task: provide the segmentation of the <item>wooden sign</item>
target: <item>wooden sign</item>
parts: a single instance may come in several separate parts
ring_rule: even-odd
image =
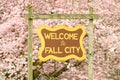
[[[65,61],[69,59],[73,58],[77,60],[84,60],[86,56],[86,52],[83,46],[83,41],[82,43],[83,38],[85,35],[86,34],[85,29],[83,26],[78,26],[71,28],[61,25],[63,26],[56,26],[55,28],[51,28],[47,26],[40,26],[38,29],[38,34],[41,41],[41,47],[39,49],[38,56],[39,54],[39,59],[43,61],[48,61],[46,60],[53,59],[59,61]]]

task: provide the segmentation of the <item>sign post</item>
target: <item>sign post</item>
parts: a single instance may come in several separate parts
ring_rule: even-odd
[[[28,9],[28,14],[27,14],[23,17],[28,18],[28,80],[33,80],[33,72],[32,65],[33,67],[32,58],[32,48],[33,50],[32,44],[33,40],[32,39],[32,31],[33,33],[32,27],[33,23],[33,19],[89,19],[89,44],[88,65],[88,78],[89,76],[88,80],[93,80],[93,42],[94,44],[93,39],[94,41],[93,32],[93,21],[94,19],[98,19],[99,17],[99,15],[97,14],[93,14],[93,8],[90,7],[90,14],[33,14],[32,7],[33,6],[29,6]],[[45,38],[45,36],[43,36],[44,32],[43,30],[43,34],[38,36],[41,38],[42,36],[42,41],[44,44],[42,48],[42,51],[39,51],[39,53],[40,58],[44,61],[45,61],[51,58],[56,60],[63,61],[64,61],[71,58],[76,58],[78,60],[83,60],[85,57],[85,51],[83,47],[82,47],[80,43],[81,43],[81,39],[83,39],[83,37],[78,39],[80,39],[80,40],[76,42],[79,44],[79,48],[78,46],[76,47],[72,45],[71,46],[72,48],[68,45],[66,40],[62,40],[58,42],[61,42],[58,44],[62,46],[60,46],[64,47],[64,48],[61,52],[60,49],[58,46],[57,50],[61,55],[63,51],[67,52],[67,56],[69,54],[73,56],[67,57],[66,58],[64,54],[61,59],[58,59],[62,56],[58,55],[55,55],[56,52],[55,51],[56,49],[54,48],[50,48],[54,46],[50,46],[46,48],[45,49],[45,44],[44,40],[48,40],[46,39],[48,38],[44,39],[43,38]],[[46,55],[40,55],[41,54],[43,53],[41,52],[50,53]],[[82,54],[78,56],[77,53],[78,52],[83,52]],[[67,29],[64,30],[64,27],[63,30],[64,31],[66,30],[66,32],[71,30]],[[52,35],[51,39],[53,39],[55,36],[56,35]],[[52,57],[51,54],[53,51],[54,53],[54,57],[52,53]],[[67,48],[65,49],[65,46],[67,46],[70,48]],[[60,29],[56,29],[55,31],[56,31]],[[61,33],[61,36],[63,36],[62,34],[64,33]],[[49,29],[48,32],[50,32]],[[73,31],[77,31],[75,30],[73,30]],[[75,54],[73,53],[76,52]],[[62,30],[61,28],[60,30]],[[84,36],[83,34],[82,36]],[[65,36],[64,38],[66,38]],[[73,39],[72,41],[74,41]],[[47,31],[47,28],[46,29]],[[51,30],[52,32],[52,29]],[[84,35],[84,32],[83,33]],[[80,38],[80,35],[79,36]],[[46,57],[47,56],[49,57]]]
[[[89,80],[93,80],[93,57],[94,53],[93,48],[94,38],[93,31],[94,27],[93,22],[93,18],[92,18],[90,19],[89,20],[89,34],[88,35],[89,39],[88,43],[89,45],[88,58],[88,78]],[[89,8],[90,14],[93,14],[93,8],[91,7]]]
[[[32,65],[33,67],[32,58],[33,44],[32,45],[33,41],[32,39],[33,31],[33,19],[31,18],[33,10],[32,12],[32,6],[28,6],[28,13],[29,11],[28,16],[28,80],[33,80],[33,70]]]

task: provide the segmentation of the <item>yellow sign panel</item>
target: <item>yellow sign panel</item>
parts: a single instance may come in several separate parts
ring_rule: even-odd
[[[73,28],[70,28],[66,26],[60,25],[62,26],[56,26],[55,28],[51,28],[47,26],[40,26],[38,29],[38,34],[41,41],[41,47],[39,49],[38,56],[39,54],[39,59],[43,61],[48,61],[46,60],[53,59],[59,61],[65,61],[69,59],[74,58],[77,60],[84,60],[86,57],[86,52],[83,46],[83,41],[82,43],[83,38],[85,35],[86,34],[85,29],[83,26],[77,26]]]

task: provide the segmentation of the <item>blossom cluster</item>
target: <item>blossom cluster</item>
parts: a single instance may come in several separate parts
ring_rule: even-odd
[[[27,13],[28,13],[27,8],[27,6],[31,4],[33,6],[34,12],[34,13],[47,14],[89,14],[89,6],[93,7],[94,11],[95,14],[99,14],[101,18],[94,20],[94,61],[93,65],[94,73],[94,80],[103,80],[108,79],[109,76],[113,76],[110,73],[115,71],[113,70],[119,70],[120,64],[120,53],[120,35],[120,4],[119,0],[66,0],[35,0],[31,3],[32,0],[1,0],[0,3],[0,80],[12,79],[13,80],[27,80],[28,69],[27,66],[27,54],[28,54],[27,50],[28,28],[28,23],[27,19],[22,16]],[[46,76],[43,74],[48,74],[53,72],[56,70],[58,71],[66,65],[67,65],[67,70],[63,72],[62,73],[62,74],[58,76],[61,80],[77,80],[79,79],[84,80],[88,80],[88,56],[84,61],[83,60],[79,66],[73,66],[77,61],[72,59],[68,62],[59,62],[51,60],[48,61],[43,63],[39,61],[38,56],[38,51],[41,44],[37,34],[37,28],[41,25],[46,25],[52,27],[56,26],[57,25],[66,25],[70,27],[73,27],[79,24],[84,25],[87,31],[87,35],[89,34],[89,20],[85,19],[45,19],[47,20],[41,19],[35,19],[33,22],[33,63],[34,73],[35,71],[39,72],[35,74],[34,80],[35,79],[39,78],[39,76]],[[88,50],[88,35],[84,39],[84,45],[86,49],[87,52]],[[112,77],[116,77],[120,76],[120,75],[116,75]],[[43,80],[45,80],[45,77],[43,77]],[[113,80],[115,79],[109,78]],[[75,2],[70,2],[73,1]]]

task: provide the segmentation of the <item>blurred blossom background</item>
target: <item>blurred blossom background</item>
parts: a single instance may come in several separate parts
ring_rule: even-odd
[[[93,7],[94,11],[95,14],[99,14],[101,18],[94,20],[94,61],[93,65],[94,71],[94,80],[120,80],[120,0],[33,0],[32,3],[28,0],[0,0],[0,80],[27,80],[28,69],[27,66],[27,48],[28,30],[27,25],[28,27],[28,20],[22,16],[27,13],[28,13],[27,8],[30,3],[33,7],[34,11],[34,13],[49,14],[88,14],[89,12],[89,6]],[[35,19],[33,23],[33,41],[34,39],[33,46],[33,64],[34,80],[88,80],[88,57],[83,61],[78,64],[80,65],[76,65],[77,60],[73,59],[70,60],[65,62],[59,62],[52,60],[47,61],[45,62],[41,62],[38,58],[38,50],[41,44],[39,37],[38,39],[37,31],[36,31],[39,26],[44,24],[48,26],[53,27],[57,25],[66,25],[70,27],[73,27],[79,24],[83,25],[86,29],[88,35],[88,20],[86,19]],[[84,41],[84,45],[87,52],[88,50],[88,36],[85,36]],[[61,71],[61,73],[59,74],[54,72],[58,72]],[[66,70],[60,70],[64,68]]]

